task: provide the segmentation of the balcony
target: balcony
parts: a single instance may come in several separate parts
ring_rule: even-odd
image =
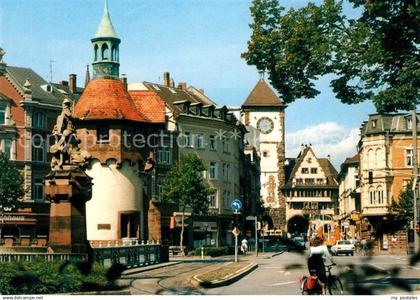
[[[333,202],[332,198],[330,197],[286,197],[286,202],[327,202],[325,203]]]

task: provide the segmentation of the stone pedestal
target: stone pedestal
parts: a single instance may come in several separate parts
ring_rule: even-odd
[[[92,187],[91,178],[77,166],[63,166],[63,169],[51,171],[46,177],[45,182],[45,191],[47,198],[51,200],[50,217],[49,241],[48,245],[56,252],[63,253],[86,253],[88,244],[87,239],[86,222],[85,203],[92,197]]]

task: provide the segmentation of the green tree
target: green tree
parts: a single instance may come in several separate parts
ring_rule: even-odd
[[[403,223],[403,227],[407,227],[413,219],[414,214],[413,213],[413,205],[414,193],[411,184],[408,184],[405,189],[401,191],[398,202],[393,201],[389,209],[392,215],[394,215],[396,219]]]
[[[209,203],[208,196],[215,192],[204,180],[202,174],[206,169],[204,162],[195,154],[188,154],[186,155],[181,155],[179,163],[173,165],[162,184],[162,201],[172,201],[177,203],[182,214],[181,219],[180,248],[183,248],[183,237],[185,226],[185,213],[188,209],[194,215],[206,214],[208,211]]]
[[[18,200],[25,195],[23,186],[24,178],[20,172],[4,153],[0,152],[0,212],[3,217],[4,209],[12,209],[20,206],[21,202]]]
[[[325,0],[319,5],[310,3],[299,9],[290,8],[287,12],[279,4],[278,0],[253,0],[251,7],[252,22],[250,26],[252,30],[252,36],[248,43],[248,50],[241,56],[251,65],[255,65],[259,71],[268,73],[269,79],[285,102],[289,103],[301,98],[313,98],[320,93],[315,87],[315,83],[322,75],[333,74],[330,84],[337,98],[344,103],[353,104],[371,99],[379,112],[412,109],[420,100],[420,68],[419,51],[420,37],[419,6],[417,0],[384,0],[380,1],[358,0],[348,0],[353,8],[363,10],[358,18],[348,18],[343,12],[343,1]]]

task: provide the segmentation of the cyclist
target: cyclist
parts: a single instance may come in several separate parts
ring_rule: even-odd
[[[318,281],[321,286],[323,295],[326,295],[327,281],[326,271],[325,264],[331,264],[336,265],[331,255],[328,250],[327,246],[323,244],[323,239],[319,237],[314,237],[310,242],[309,254],[308,261],[308,269],[311,276],[316,274]]]

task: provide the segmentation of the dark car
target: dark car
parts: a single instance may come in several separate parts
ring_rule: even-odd
[[[305,247],[305,242],[306,242],[304,237],[300,236],[295,236],[294,238],[293,236],[293,240],[292,238],[294,248],[299,250],[303,250],[307,247]]]

